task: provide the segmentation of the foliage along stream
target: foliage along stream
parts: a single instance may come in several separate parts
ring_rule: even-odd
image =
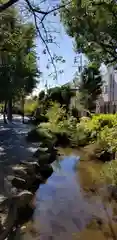
[[[56,161],[53,165],[54,169],[54,173],[52,175],[45,184],[41,185],[38,190],[35,197],[35,210],[32,219],[19,231],[14,239],[29,240],[35,240],[58,239],[62,240],[65,239],[69,240],[76,239],[87,240],[95,238],[95,240],[113,239],[117,239],[117,219],[113,216],[117,214],[117,210],[115,202],[112,200],[110,203],[107,199],[103,202],[102,198],[99,194],[85,190],[92,186],[91,180],[92,181],[91,171],[92,167],[94,170],[99,172],[100,166],[102,164],[92,163],[80,162],[78,157],[76,155],[66,154],[67,156],[61,157],[60,161]]]

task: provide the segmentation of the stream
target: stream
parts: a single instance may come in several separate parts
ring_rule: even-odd
[[[41,185],[38,190],[35,197],[35,203],[36,207],[32,218],[20,231],[15,239],[28,240],[47,240],[51,239],[59,240],[57,239],[64,240],[62,239],[70,240],[74,239],[89,240],[95,238],[95,240],[113,239],[117,239],[117,220],[116,216],[117,212],[115,202],[111,201],[112,202],[106,201],[104,204],[100,195],[93,193],[89,194],[83,189],[84,185],[89,184],[90,176],[89,177],[88,166],[85,162],[85,165],[81,163],[81,167],[79,167],[80,163],[79,157],[75,155],[61,156],[61,159],[53,164],[54,172],[45,184]],[[95,166],[97,170],[100,166]],[[111,227],[109,220],[111,219]]]

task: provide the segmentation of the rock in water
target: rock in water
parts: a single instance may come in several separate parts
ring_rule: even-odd
[[[33,157],[38,158],[40,158],[38,157],[42,154],[44,154],[48,153],[48,148],[43,148],[39,147],[35,153],[34,152]]]
[[[40,172],[41,176],[45,179],[47,179],[52,175],[53,171],[53,170],[52,166],[47,164],[48,165],[44,165],[44,166],[40,168]]]
[[[38,158],[38,162],[40,166],[42,166],[46,164],[49,164],[49,160],[51,155],[50,153],[46,153],[44,154],[40,154]]]
[[[27,221],[31,218],[34,211],[34,207],[36,207],[32,204],[34,196],[31,192],[25,190],[18,194],[16,198],[17,202],[18,209],[17,212],[18,217],[17,218],[17,224],[25,224],[23,223]]]
[[[27,189],[33,193],[35,193],[39,187],[39,185],[43,182],[39,179],[41,178],[36,177],[31,184],[29,184]]]
[[[27,205],[30,205],[30,201],[31,202],[33,198],[33,194],[29,191],[25,190],[21,192],[16,196],[18,207],[23,207]]]
[[[56,153],[54,152],[52,153],[47,153],[43,154],[45,153],[39,155],[38,160],[39,165],[42,166],[46,164],[46,165],[49,164],[53,163],[56,159]]]

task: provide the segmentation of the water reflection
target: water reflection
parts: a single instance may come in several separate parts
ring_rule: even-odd
[[[92,196],[87,198],[84,194],[83,188],[81,187],[80,180],[78,173],[76,170],[76,164],[79,160],[79,158],[75,156],[69,156],[64,158],[64,160],[57,162],[53,164],[54,172],[45,185],[41,185],[37,192],[36,197],[36,207],[31,224],[32,232],[34,232],[38,235],[33,236],[29,227],[28,226],[26,233],[20,239],[26,240],[43,239],[41,240],[52,239],[61,239],[59,240],[68,239],[66,240],[77,239],[88,240],[93,238],[94,236],[101,240],[106,239],[101,227],[103,220],[108,226],[108,221],[106,213],[100,196]],[[110,217],[112,214],[112,208],[108,204],[108,213]]]

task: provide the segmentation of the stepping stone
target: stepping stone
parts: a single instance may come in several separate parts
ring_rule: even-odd
[[[44,152],[48,152],[49,148],[48,150],[48,147],[42,147],[40,146],[37,150],[37,151]]]
[[[26,205],[30,205],[30,203],[32,200],[34,196],[30,191],[25,190],[21,192],[16,196],[16,198],[18,202],[18,207],[24,207]]]
[[[42,165],[49,164],[53,163],[56,159],[56,153],[47,153],[45,154],[41,154],[38,158],[38,162],[40,166]]]
[[[9,202],[8,198],[4,197],[6,196],[0,195],[0,212],[3,212],[5,206],[7,202],[8,200]]]
[[[48,148],[38,148],[38,149],[33,155],[33,157],[38,158],[40,158],[38,157],[42,154],[44,154],[48,153]]]
[[[11,182],[12,182],[12,184],[15,188],[20,189],[25,189],[26,183],[26,181],[24,179],[16,177],[14,177]]]
[[[5,196],[1,195],[0,196],[0,205],[4,203],[5,202],[7,198]]]
[[[18,170],[25,170],[25,167],[20,165],[15,165],[17,166],[13,166],[12,169],[13,171]]]
[[[32,174],[39,173],[40,167],[38,163],[39,162],[22,162],[20,163],[26,167],[25,171],[26,169],[27,174]]]
[[[22,178],[25,178],[26,174],[27,176],[26,168],[24,167],[22,167],[19,165],[12,168],[12,169],[15,175],[17,175]]]

